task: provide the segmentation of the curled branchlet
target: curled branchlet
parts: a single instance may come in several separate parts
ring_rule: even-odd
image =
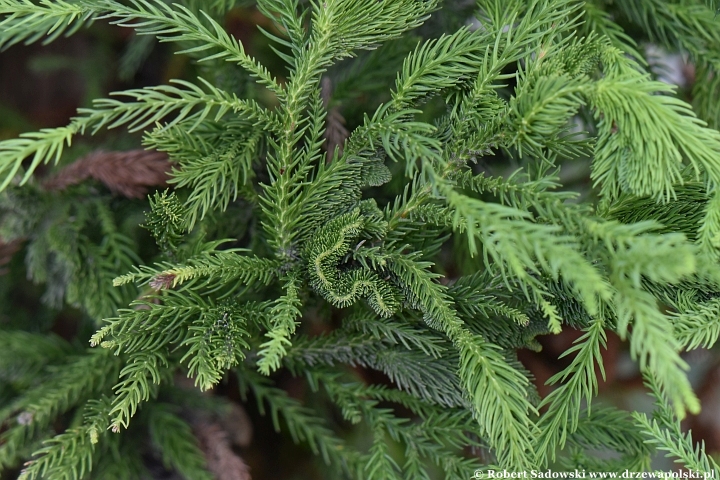
[[[361,298],[365,298],[370,306],[381,316],[386,317],[393,315],[400,305],[399,295],[392,285],[384,281],[372,270],[361,268],[346,270],[339,268],[339,264],[350,251],[351,245],[355,245],[357,237],[365,230],[366,222],[359,208],[350,213],[338,216],[319,229],[306,249],[306,258],[312,287],[335,306],[348,307]]]

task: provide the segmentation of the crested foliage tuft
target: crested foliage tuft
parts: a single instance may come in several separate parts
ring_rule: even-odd
[[[135,33],[120,73],[136,69],[155,40],[186,59],[194,72],[163,84],[114,92],[79,110],[67,125],[0,140],[0,241],[15,245],[5,279],[26,278],[40,287],[42,315],[16,319],[4,308],[0,322],[0,470],[17,471],[22,479],[150,478],[148,450],[164,467],[188,479],[212,479],[217,467],[196,436],[197,410],[218,411],[239,397],[318,457],[317,479],[470,479],[485,469],[586,468],[603,471],[646,471],[657,450],[689,469],[717,472],[718,466],[678,423],[703,407],[689,380],[685,350],[714,347],[720,335],[720,20],[710,2],[687,0],[580,1],[576,0],[328,0],[324,1],[0,0],[0,47],[43,42],[108,23]],[[41,173],[79,157],[74,144],[122,135],[153,153],[156,181],[142,183],[142,154],[133,162],[117,162],[131,192],[159,186],[145,201],[117,197],[123,190],[94,185],[84,163],[45,183]],[[609,331],[624,339],[658,406],[653,417],[596,404]],[[562,370],[547,380],[551,393],[540,399],[534,379],[517,358],[519,348],[538,349],[538,336],[580,329]],[[696,68],[697,84],[689,94],[659,80],[636,40],[685,53]],[[258,55],[225,29],[226,13],[255,3],[267,49]],[[72,342],[50,333],[59,310],[80,319]],[[286,391],[290,375],[305,387]],[[586,184],[569,179],[580,170]],[[113,186],[111,170],[101,180]]]

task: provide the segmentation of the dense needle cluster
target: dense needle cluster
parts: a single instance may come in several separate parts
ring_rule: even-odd
[[[687,377],[683,350],[714,346],[720,334],[720,93],[720,29],[711,2],[699,0],[479,0],[475,3],[432,0],[257,0],[257,7],[272,25],[263,31],[286,68],[284,79],[272,73],[223,28],[222,19],[235,0],[0,0],[0,46],[52,40],[100,21],[135,30],[136,36],[120,70],[126,73],[145,57],[149,37],[174,44],[195,62],[201,78],[119,92],[79,110],[65,127],[45,129],[0,142],[0,236],[11,257],[23,255],[26,275],[45,289],[41,299],[49,311],[68,305],[81,309],[86,320],[74,344],[49,333],[47,318],[6,321],[0,333],[0,469],[24,465],[21,479],[147,478],[142,439],[147,437],[167,467],[192,480],[214,478],[201,445],[220,437],[212,448],[230,450],[216,426],[194,431],[186,410],[222,410],[229,399],[199,394],[230,379],[296,441],[310,445],[328,479],[470,479],[478,469],[578,468],[623,472],[648,470],[654,450],[666,452],[689,469],[711,471],[718,465],[680,429],[680,419],[702,408]],[[658,404],[654,417],[594,404],[608,330],[625,340]],[[541,399],[515,352],[567,327],[583,330],[567,367],[549,381],[555,388]],[[116,128],[141,133],[146,154],[95,153],[43,180],[34,174],[40,165],[66,163],[67,148],[76,137]],[[676,96],[674,87],[656,80],[637,43],[624,30],[645,41],[687,53],[698,77],[690,105]],[[587,160],[594,194],[581,197],[561,182],[560,167]],[[285,371],[304,380],[315,401],[310,405],[288,395],[276,381]],[[110,193],[133,195],[161,185],[141,208]],[[492,159],[515,168],[511,175],[495,175],[482,166]],[[343,433],[353,425],[370,433],[368,446]],[[381,371],[389,381],[372,384],[357,372]],[[197,395],[178,385],[181,377],[193,379]],[[143,231],[151,233],[157,248],[143,245]]]

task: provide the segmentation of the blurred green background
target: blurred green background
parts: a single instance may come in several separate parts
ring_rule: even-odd
[[[90,106],[93,98],[107,97],[110,92],[166,83],[175,78],[193,81],[198,75],[228,91],[272,105],[274,100],[251,83],[238,68],[219,62],[199,65],[187,56],[173,55],[179,46],[159,43],[151,38],[134,36],[130,30],[98,22],[68,38],[62,37],[49,44],[15,45],[0,53],[0,139],[13,138],[23,132],[65,125],[78,108]],[[349,132],[362,121],[362,114],[371,112],[387,98],[403,58],[422,39],[457,29],[471,18],[473,1],[448,1],[444,10],[434,16],[411,36],[384,46],[385,61],[378,63],[372,53],[363,53],[359,58],[343,61],[326,74],[332,95],[329,106]],[[52,331],[78,345],[85,345],[95,325],[74,308],[51,308],[38,301],[46,287],[26,280],[23,250],[13,254],[7,244],[0,247],[0,263],[5,263],[0,278],[0,327],[19,326],[27,330]],[[317,461],[307,448],[294,445],[288,435],[275,433],[270,419],[261,416],[251,398],[243,407],[250,421],[239,414],[228,427],[252,436],[250,440],[234,442],[234,451],[250,466],[253,480],[317,478]],[[714,352],[699,350],[685,357],[692,366],[691,376],[704,406],[701,415],[685,420],[697,440],[703,440],[711,453],[720,452],[720,357]],[[601,399],[621,407],[649,411],[653,405],[644,391],[638,369],[617,337],[610,335],[605,360],[607,379],[601,386]],[[254,7],[240,3],[224,16],[224,27],[279,78],[287,76],[286,67],[257,27],[274,28]],[[521,351],[520,359],[535,376],[541,395],[549,393],[543,382],[570,362],[570,358],[557,359],[580,334],[571,330],[541,339],[542,352]],[[98,148],[112,151],[139,148],[142,134],[129,134],[119,129],[81,138],[65,153],[60,166],[66,165]],[[674,81],[685,82],[679,94],[686,96],[692,79],[692,66],[684,64],[681,58],[653,48],[651,61],[658,76],[674,73]],[[450,279],[472,270],[479,260],[469,258],[462,245],[449,242],[440,268]],[[563,165],[561,176],[565,187],[592,199],[588,160]],[[500,155],[481,158],[475,168],[496,175],[507,175],[521,165],[509,157]],[[313,402],[313,396],[303,381],[284,374],[278,382],[292,396]],[[142,221],[143,200],[117,199],[117,211],[128,211],[128,221]],[[230,378],[211,393],[240,402],[236,383]],[[381,206],[392,198],[400,183],[393,182],[384,188],[372,191]],[[430,120],[446,109],[440,98],[425,105],[423,116]],[[153,467],[156,478],[174,478],[148,450],[147,463]],[[357,371],[369,382],[387,382],[377,372]],[[354,441],[367,444],[369,432],[353,431]],[[57,167],[43,167],[35,174],[40,178],[51,175]],[[342,425],[337,414],[328,408],[327,416],[332,425]],[[658,459],[658,468],[672,469],[671,463]],[[150,237],[139,231],[138,238],[151,243]],[[3,478],[14,478],[18,471],[10,471]],[[68,425],[59,424],[54,427],[59,431]],[[317,325],[318,332],[328,327]]]

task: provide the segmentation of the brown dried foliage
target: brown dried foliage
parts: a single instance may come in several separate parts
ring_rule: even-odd
[[[114,152],[96,151],[61,169],[59,173],[42,183],[43,188],[49,191],[59,191],[82,182],[91,178],[101,182],[112,191],[130,198],[143,198],[147,193],[149,188],[166,186],[171,168],[171,163],[166,154],[159,152],[139,150],[120,152]],[[24,239],[18,239],[8,242],[0,240],[0,275],[7,274],[7,269],[1,268],[9,263],[13,256],[22,246]]]
[[[191,409],[184,412],[186,418],[191,424],[201,450],[205,457],[208,470],[214,475],[217,480],[251,480],[250,469],[241,457],[234,451],[232,447],[243,448],[250,446],[253,435],[253,426],[250,418],[242,405],[234,402],[229,402],[226,409],[212,413],[206,411]],[[194,390],[195,386],[191,378],[177,373],[174,377],[174,384],[181,389]],[[208,390],[202,393],[208,396],[213,396],[212,390]]]
[[[201,450],[204,452],[208,468],[214,475],[217,480],[251,480],[249,468],[241,458],[232,449],[227,431],[217,423],[209,420],[200,420],[194,424],[195,434],[199,442]]]
[[[338,107],[336,106],[329,108],[326,118],[326,128],[324,133],[325,143],[323,145],[327,152],[327,162],[332,160],[334,153],[337,147],[339,157],[342,153],[345,142],[349,136],[349,132],[345,126],[346,122]],[[329,106],[332,92],[332,84],[328,77],[322,78],[322,96],[323,102],[326,108]]]
[[[159,290],[168,289],[172,287],[175,281],[176,275],[172,273],[160,273],[154,277],[149,283],[149,286],[155,290]]]
[[[114,192],[130,198],[143,198],[151,187],[157,187],[166,186],[171,164],[166,154],[159,152],[138,149],[124,152],[114,152],[96,151],[76,161],[63,169],[56,175],[43,183],[44,188],[51,191],[61,190],[91,178],[101,182],[109,189]]]

